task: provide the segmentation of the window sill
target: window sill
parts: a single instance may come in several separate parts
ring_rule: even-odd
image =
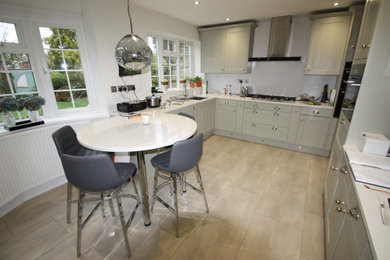
[[[0,126],[0,137],[3,136],[10,135],[16,133],[20,133],[25,131],[29,131],[35,129],[41,128],[47,126],[64,123],[65,122],[70,122],[68,123],[87,120],[94,120],[101,119],[109,117],[109,114],[105,113],[88,113],[86,114],[79,115],[75,116],[75,115],[65,117],[53,118],[42,118],[42,119],[45,123],[45,124],[17,130],[13,131],[9,131],[7,130],[2,126]]]

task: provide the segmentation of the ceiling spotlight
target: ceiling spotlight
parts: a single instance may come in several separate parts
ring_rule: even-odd
[[[340,5],[338,4],[340,3],[336,2],[331,5],[335,7],[338,6]]]
[[[200,3],[200,1],[194,1],[195,6],[196,5],[199,5]]]
[[[225,21],[227,21],[227,22],[231,20],[230,18],[226,18]]]

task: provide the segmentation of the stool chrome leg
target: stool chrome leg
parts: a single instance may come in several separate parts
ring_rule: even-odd
[[[177,189],[177,178],[176,174],[172,173],[171,174],[171,178],[173,182],[174,190],[174,200],[175,206],[176,224],[176,237],[179,237],[179,223],[178,206]]]
[[[195,172],[200,186],[201,192],[202,190],[203,197],[205,204],[206,212],[209,213],[209,210],[207,201],[205,191],[203,185],[203,184],[200,173],[199,166],[197,163],[195,167]]]
[[[68,182],[67,183],[67,214],[66,216],[68,225],[70,222],[71,224],[71,211],[72,195],[72,184]]]
[[[131,253],[130,249],[129,242],[127,234],[127,229],[126,224],[124,219],[124,215],[121,201],[120,192],[120,188],[116,189],[116,195],[118,208],[119,214],[122,230],[123,236],[124,238],[127,251],[127,257],[129,258],[131,257]]]
[[[155,170],[154,178],[153,191],[153,193],[151,207],[151,212],[153,212],[154,207],[155,203],[157,190],[158,177],[159,171],[157,167]]]
[[[81,237],[82,221],[82,217],[83,203],[82,199],[83,195],[83,192],[79,190],[78,191],[78,200],[77,221],[77,257],[80,257],[81,253]]]
[[[111,211],[112,216],[113,216],[117,215],[115,213],[115,209],[114,208],[112,199],[110,199],[108,200]]]

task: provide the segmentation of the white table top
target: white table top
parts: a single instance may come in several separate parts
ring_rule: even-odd
[[[184,140],[190,137],[196,132],[197,124],[194,120],[181,116],[173,114],[157,113],[147,113],[150,117],[150,124],[144,125],[141,117],[131,118],[130,119],[118,116],[94,122],[80,130],[77,134],[77,138],[82,145],[91,149],[109,152],[130,152],[145,151],[168,146],[180,140]]]

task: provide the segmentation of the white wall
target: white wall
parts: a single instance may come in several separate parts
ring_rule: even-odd
[[[319,97],[323,86],[328,83],[329,89],[336,88],[337,76],[304,76],[306,58],[309,45],[311,26],[311,21],[308,16],[293,17],[289,46],[287,52],[287,56],[302,56],[302,62],[250,62],[251,73],[247,74],[207,74],[205,79],[209,82],[209,91],[222,93],[222,89],[228,84],[232,84],[234,92],[238,93],[239,89],[238,79],[247,79],[252,93],[258,93],[276,95],[296,96],[303,93],[307,93],[311,96]],[[270,20],[259,21],[255,30],[254,38],[253,57],[266,57],[267,55],[270,25]]]
[[[383,0],[381,4],[377,20],[377,23],[373,37],[371,47],[368,58],[353,116],[349,130],[346,143],[353,145],[357,145],[361,132],[365,131],[384,134],[390,138],[390,119],[389,115],[390,107],[390,45],[390,36],[389,32],[390,16],[390,1]]]

